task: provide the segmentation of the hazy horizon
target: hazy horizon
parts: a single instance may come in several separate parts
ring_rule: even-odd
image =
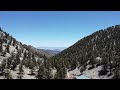
[[[35,47],[39,49],[40,49],[53,50],[58,51],[62,51],[67,48],[69,47]]]
[[[92,34],[92,33],[101,29],[104,29],[111,26],[120,24],[120,11],[0,11],[0,27],[5,31],[11,35],[19,41],[23,43],[24,44],[31,45],[35,47],[66,47],[66,48],[72,45],[78,41],[79,40],[88,35]]]

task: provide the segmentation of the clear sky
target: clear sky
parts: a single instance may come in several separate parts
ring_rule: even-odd
[[[25,44],[32,45],[35,47],[68,47],[72,45],[79,40],[84,37],[91,34],[96,31],[102,29],[107,28],[107,27],[120,24],[120,11],[0,11],[0,26],[3,30],[7,32],[18,40]]]

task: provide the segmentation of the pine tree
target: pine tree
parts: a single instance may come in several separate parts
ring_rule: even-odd
[[[39,79],[46,79],[45,72],[45,68],[43,64],[41,64],[40,63],[39,68],[37,72],[36,78]]]
[[[32,54],[32,61],[34,65],[35,66],[36,66],[37,62],[34,54]]]
[[[1,73],[3,73],[7,66],[7,64],[6,59],[3,59],[2,63],[1,61],[0,69]]]
[[[48,59],[47,58],[45,54],[43,56],[44,60]]]
[[[24,58],[27,58],[27,52],[25,50],[24,54]]]
[[[3,39],[0,38],[0,44],[3,44]]]
[[[120,79],[120,68],[119,70],[120,67],[117,67],[114,71],[114,75],[113,79]]]
[[[16,39],[13,38],[13,46],[17,45],[16,44]]]
[[[24,72],[23,67],[23,63],[21,62],[19,66],[19,72],[17,77],[18,79],[22,79],[23,77]]]
[[[3,55],[2,56],[6,57],[7,50],[5,50],[7,49],[3,50]]]
[[[47,80],[48,79],[52,79],[53,77],[52,72],[51,65],[50,61],[48,61],[47,60],[46,65],[45,69],[46,67],[46,73],[45,71],[46,75]],[[45,63],[43,64],[45,65]]]
[[[17,65],[20,64],[20,53],[17,53],[15,60],[15,61]]]
[[[3,38],[3,42],[7,44],[7,39]]]
[[[11,36],[9,41],[9,45],[12,45],[12,36]]]
[[[72,60],[71,67],[72,71],[73,70],[77,67],[77,61],[76,60]]]
[[[6,48],[8,54],[9,52],[10,54],[10,48],[9,43]]]
[[[56,68],[57,70],[57,72],[55,76],[55,79],[64,79],[66,77],[67,71],[65,65],[63,63],[59,63],[61,64]]]
[[[17,51],[18,49],[18,44],[16,47]]]
[[[0,26],[0,31],[3,32],[1,28]]]
[[[47,62],[46,58],[45,60],[44,58],[44,66],[47,68],[48,67]]]
[[[12,76],[9,70],[7,68],[4,74],[4,78],[7,79],[12,79]]]
[[[65,78],[67,73],[66,67],[63,61],[62,66],[62,78]]]
[[[23,65],[24,64],[20,63],[19,68],[19,73],[22,74],[23,74],[24,70],[23,69]]]
[[[17,77],[19,79],[23,79],[24,75],[23,77],[23,74],[20,73]]]
[[[53,75],[52,74],[51,69],[46,69],[46,79],[53,79]]]
[[[11,69],[14,71],[17,66],[17,62],[16,59],[13,58]]]
[[[2,54],[3,51],[3,47],[1,43],[0,45],[0,51]]]
[[[30,63],[30,67],[29,65],[31,75],[33,75],[35,71],[35,67],[32,61]]]
[[[6,39],[8,39],[9,35],[10,34],[6,33]]]
[[[10,69],[11,67],[12,62],[12,58],[10,56],[7,60],[7,68]]]
[[[59,75],[59,74],[58,70],[55,74],[54,79],[61,79]]]
[[[81,66],[80,71],[80,72],[82,75],[84,70],[85,70],[84,66]]]

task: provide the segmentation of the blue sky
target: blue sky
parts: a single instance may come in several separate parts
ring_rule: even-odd
[[[120,11],[0,11],[0,26],[3,30],[7,32],[18,40],[25,44],[32,45],[35,47],[68,47],[72,45],[79,40],[84,37],[91,34],[96,31],[100,30],[101,29],[107,28],[107,27],[120,24]]]

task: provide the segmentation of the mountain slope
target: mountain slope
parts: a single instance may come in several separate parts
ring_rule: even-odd
[[[97,66],[102,66],[101,70],[97,71],[99,72],[98,75],[101,76],[105,75],[109,76],[114,75],[113,79],[114,78],[120,78],[120,44],[120,25],[116,25],[103,30],[100,30],[86,37],[85,37],[77,42],[72,46],[66,49],[60,53],[50,59],[57,63],[54,64],[54,66],[58,67],[57,66],[60,62],[65,64],[65,65],[69,70],[73,70],[77,67],[81,67],[80,68],[81,73],[86,70],[90,70],[99,67]]]
[[[43,54],[42,54],[36,49],[34,47],[23,44],[22,43],[18,41],[7,33],[5,32],[0,28],[0,79],[36,79],[34,78],[41,79],[48,79],[53,78],[52,75],[53,75],[52,72],[53,68],[52,70],[47,60],[47,57]]]

